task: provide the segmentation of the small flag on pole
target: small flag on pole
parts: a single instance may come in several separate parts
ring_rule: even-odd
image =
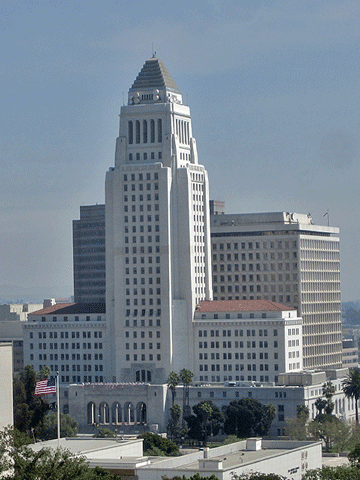
[[[44,380],[36,382],[35,393],[35,395],[41,395],[52,394],[56,393],[56,379],[54,378],[52,379]]]

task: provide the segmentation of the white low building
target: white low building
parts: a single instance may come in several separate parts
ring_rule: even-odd
[[[204,382],[219,382],[234,381],[277,382],[279,373],[302,371],[302,320],[295,309],[267,300],[233,300],[231,301],[202,301],[196,308],[193,323],[194,337],[194,380]]]
[[[286,419],[296,416],[298,405],[306,405],[310,411],[310,419],[315,418],[317,411],[315,405],[317,398],[322,397],[322,388],[325,382],[330,380],[335,388],[335,393],[333,397],[334,407],[334,414],[347,421],[353,421],[355,416],[355,407],[353,399],[346,398],[342,390],[342,383],[345,377],[346,369],[324,372],[302,372],[279,375],[280,385],[257,382],[233,382],[209,384],[198,382],[189,387],[189,406],[192,407],[204,400],[211,400],[220,410],[232,401],[244,398],[251,398],[265,405],[275,405],[276,415],[268,434],[272,436],[285,436]],[[94,433],[98,424],[115,430],[120,434],[132,433],[137,434],[148,428],[154,431],[165,432],[169,417],[171,402],[171,394],[166,385],[152,385],[144,383],[127,384],[123,383],[110,384],[94,384],[70,385],[68,401],[71,415],[79,421],[79,429],[83,432]],[[175,403],[183,407],[183,386],[177,386],[176,391]]]

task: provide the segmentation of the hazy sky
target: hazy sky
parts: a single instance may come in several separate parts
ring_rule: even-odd
[[[42,290],[44,297],[72,295],[72,220],[79,217],[79,206],[104,202],[105,171],[114,164],[114,150],[118,127],[118,115],[123,99],[145,61],[152,56],[152,44],[181,90],[191,109],[194,136],[197,140],[199,160],[209,171],[211,197],[225,201],[227,213],[277,211],[311,213],[316,224],[327,224],[325,213],[329,210],[331,225],[341,227],[342,297],[344,301],[360,299],[359,213],[360,209],[359,125],[360,115],[360,1],[322,0],[313,1],[199,0],[186,1],[46,0],[0,0],[1,61],[0,66],[1,104],[0,193],[0,298],[10,297],[10,292]]]

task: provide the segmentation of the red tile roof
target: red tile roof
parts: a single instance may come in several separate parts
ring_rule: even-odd
[[[224,301],[202,301],[196,308],[195,312],[207,313],[208,312],[245,312],[268,311],[284,311],[295,310],[294,308],[278,303],[267,300],[226,300]]]

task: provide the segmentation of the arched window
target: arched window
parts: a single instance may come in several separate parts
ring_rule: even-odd
[[[134,122],[130,121],[128,123],[128,140],[129,144],[133,144],[133,123]]]
[[[87,406],[87,423],[90,425],[92,425],[96,423],[95,414],[95,404],[94,402],[90,402]]]
[[[152,118],[152,120],[150,120],[150,139],[151,143],[155,143],[155,122]]]
[[[112,410],[111,408],[112,414],[112,423],[115,424],[121,424],[122,422],[122,410],[121,406],[119,402],[114,402],[112,405]]]
[[[138,120],[136,120],[136,143],[139,144],[140,142],[140,121]]]
[[[139,402],[136,407],[136,423],[141,424],[146,424],[147,422],[147,415],[146,404],[143,402]]]
[[[143,120],[143,143],[147,143],[148,139],[147,120]]]
[[[102,402],[99,407],[99,423],[102,424],[109,424],[110,419],[109,410],[109,406],[106,402]]]
[[[151,382],[151,371],[149,370],[138,370],[136,371],[135,380],[137,382]]]
[[[125,423],[129,424],[134,423],[134,407],[131,402],[127,402],[124,406],[124,423]]]

